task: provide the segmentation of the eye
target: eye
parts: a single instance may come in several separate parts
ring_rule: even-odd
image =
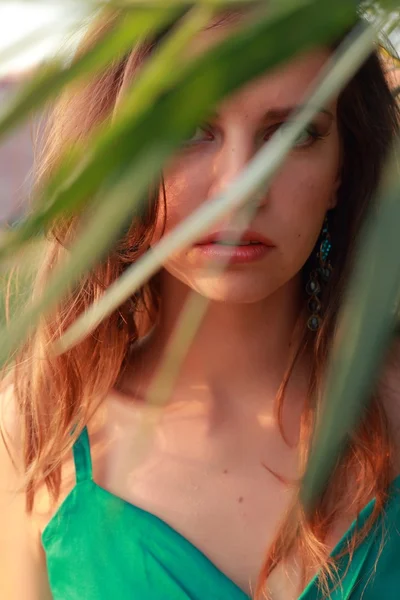
[[[314,126],[310,125],[310,126],[304,129],[299,135],[296,140],[294,144],[295,147],[300,147],[312,145],[316,140],[321,138],[321,137],[316,130]]]
[[[311,124],[302,131],[298,136],[296,140],[293,145],[294,148],[300,148],[309,147],[313,145],[315,141],[323,137],[316,129],[315,125]],[[283,133],[285,123],[282,123],[274,128],[270,133],[268,137],[270,137],[270,135],[278,132]]]
[[[191,136],[186,138],[184,142],[184,145],[190,146],[203,141],[209,141],[212,139],[212,135],[210,131],[204,126],[198,126],[194,129],[194,133]]]

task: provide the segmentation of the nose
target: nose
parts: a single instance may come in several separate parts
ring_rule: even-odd
[[[222,145],[219,151],[215,156],[212,166],[212,182],[209,189],[209,198],[211,199],[224,193],[229,187],[246,168],[257,152],[254,142],[249,140],[243,135],[232,135],[230,139],[226,139]],[[266,197],[267,193],[259,192],[248,202],[255,201],[259,210],[266,202]]]

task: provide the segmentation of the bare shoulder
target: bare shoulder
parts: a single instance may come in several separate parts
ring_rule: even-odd
[[[21,439],[20,433],[21,429],[12,385],[2,385],[0,391],[0,503],[0,597],[10,600],[46,600],[51,598],[47,580],[45,561],[39,538],[33,522],[25,509],[25,495],[23,489],[23,469]]]

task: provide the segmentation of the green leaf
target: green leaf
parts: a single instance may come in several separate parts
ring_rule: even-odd
[[[176,13],[162,9],[146,9],[128,13],[122,13],[116,20],[114,25],[93,48],[88,51],[73,64],[64,68],[61,60],[54,61],[42,68],[30,83],[26,85],[0,117],[0,137],[3,136],[29,116],[37,109],[63,89],[65,85],[89,73],[94,74],[111,62],[111,60],[132,48],[133,44],[147,32],[154,30],[168,22]]]
[[[337,460],[358,420],[375,384],[385,357],[385,353],[397,322],[400,297],[400,239],[398,233],[398,225],[400,221],[400,185],[398,181],[398,154],[400,145],[397,144],[389,169],[390,186],[384,189],[377,203],[378,208],[371,213],[362,235],[358,249],[355,269],[347,291],[344,306],[339,320],[338,333],[332,354],[323,405],[323,411],[316,433],[315,442],[303,484],[302,498],[309,511],[327,484],[328,478]]]
[[[131,220],[140,208],[140,199],[148,186],[153,164],[162,162],[164,155],[164,148],[156,144],[151,149],[144,149],[133,168],[123,174],[120,180],[111,191],[103,190],[104,199],[86,219],[88,223],[87,228],[75,244],[67,262],[58,269],[46,288],[44,296],[34,302],[32,306],[21,314],[19,318],[11,322],[4,332],[5,344],[2,349],[3,362],[7,361],[11,353],[23,340],[25,335],[39,319],[41,314],[51,309],[62,295],[66,293],[93,264],[102,258],[105,252],[120,234],[128,218]],[[160,56],[161,60],[164,53],[172,60],[179,54],[189,38],[208,21],[211,15],[210,10],[202,7],[193,10],[184,21],[182,26],[176,33],[172,34]],[[149,80],[145,71],[140,89],[145,92],[148,87],[153,93],[155,89],[152,78]],[[156,60],[150,68],[149,75],[156,76],[154,69],[158,64]],[[103,233],[99,239],[99,230]]]
[[[145,109],[137,110],[138,106],[145,104],[148,88],[144,86],[143,102],[136,99],[131,112],[125,111],[122,103],[120,115],[116,114],[112,127],[105,127],[91,142],[92,150],[79,167],[74,159],[66,172],[56,173],[43,195],[42,208],[36,207],[35,213],[9,235],[4,238],[5,244],[0,247],[0,256],[17,248],[20,244],[41,232],[45,225],[64,210],[69,214],[80,208],[87,198],[96,192],[104,180],[122,175],[145,149],[155,143],[163,145],[166,159],[217,102],[249,80],[288,59],[296,53],[330,41],[353,22],[355,14],[347,0],[338,0],[332,5],[325,0],[311,0],[307,5],[293,8],[285,13],[269,14],[237,33],[177,72],[176,62],[166,59],[163,63],[164,68],[176,84],[172,89],[166,89],[167,79],[158,88],[159,97],[152,91],[147,99],[150,105]],[[140,83],[137,88],[133,87],[131,97],[140,96]],[[163,165],[154,165],[154,176]],[[58,192],[53,192],[58,185]]]

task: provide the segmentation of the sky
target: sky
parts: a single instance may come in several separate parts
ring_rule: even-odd
[[[72,32],[84,24],[88,13],[82,0],[0,0],[0,76],[29,69],[47,57],[53,55],[68,43]],[[20,47],[18,52],[11,52],[14,56],[13,60],[9,60],[9,51],[16,43]],[[34,41],[29,38],[36,33]]]
[[[84,25],[88,14],[88,9],[83,0],[0,0],[0,77],[8,74],[27,70],[45,58],[53,55],[62,48],[67,46],[71,37],[71,32],[75,31]],[[12,51],[13,59],[9,59],[10,50],[15,43],[19,45],[19,52]],[[400,49],[400,36],[396,35],[394,40],[398,49]],[[36,39],[32,42],[28,39],[37,31]]]

